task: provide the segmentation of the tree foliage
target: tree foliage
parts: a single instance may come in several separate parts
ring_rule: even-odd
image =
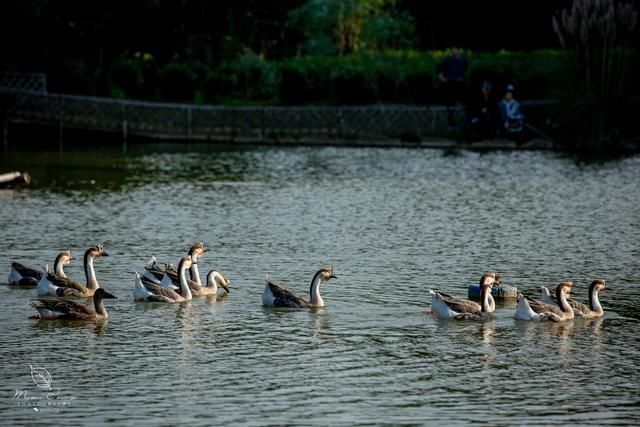
[[[303,5],[289,12],[289,21],[292,26],[299,29],[304,36],[303,49],[305,53],[330,55],[372,51],[388,48],[409,47],[412,43],[412,39],[415,28],[413,18],[406,12],[402,12],[398,9],[396,0],[307,0]]]

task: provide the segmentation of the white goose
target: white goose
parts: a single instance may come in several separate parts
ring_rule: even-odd
[[[333,268],[321,268],[313,277],[310,288],[310,299],[308,301],[301,297],[294,294],[285,288],[275,283],[268,276],[262,296],[262,303],[266,306],[297,308],[309,308],[324,307],[324,302],[320,294],[320,284],[337,278],[333,273]]]
[[[30,267],[15,261],[11,261],[11,269],[7,279],[8,285],[23,286],[37,286],[37,285],[43,274],[41,270]],[[66,278],[63,268],[75,259],[69,250],[64,250],[59,252],[54,261],[54,271],[56,275]]]
[[[589,306],[569,298],[567,301],[574,311],[576,316],[586,318],[594,318],[603,316],[604,312],[600,302],[599,301],[599,293],[607,289],[606,281],[602,279],[597,279],[592,282],[589,288]],[[541,299],[544,303],[551,304],[558,306],[557,299],[552,296],[546,287],[542,287],[542,297]]]
[[[165,302],[170,303],[188,301],[192,299],[192,293],[187,283],[186,270],[191,267],[192,263],[191,257],[188,255],[182,258],[178,266],[178,272],[180,280],[181,294],[178,293],[159,284],[143,282],[139,274],[135,272],[134,289],[133,293],[135,301],[160,302]]]
[[[109,256],[103,249],[103,245],[99,244],[91,247],[84,253],[84,267],[86,279],[86,286],[80,282],[48,272],[43,274],[37,286],[37,295],[40,296],[50,295],[55,296],[66,296],[86,298],[91,297],[100,286],[97,280],[93,263],[95,258],[105,256]]]
[[[469,319],[478,320],[489,318],[491,314],[495,311],[495,302],[491,294],[491,289],[495,279],[495,274],[492,272],[486,272],[481,278],[479,283],[480,287],[480,297],[481,305],[468,299],[457,298],[441,292],[429,291],[432,296],[432,310],[436,317],[444,319],[467,320]]]
[[[572,286],[572,282],[566,281],[559,284],[556,290],[556,297],[561,305],[547,304],[539,300],[532,299],[528,299],[521,294],[518,294],[516,311],[514,317],[517,320],[536,320],[534,321],[550,320],[555,322],[572,319],[575,312],[567,300],[567,295],[571,292]]]

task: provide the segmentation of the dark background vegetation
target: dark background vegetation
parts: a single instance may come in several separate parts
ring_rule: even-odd
[[[503,1],[485,2],[432,2],[417,0],[367,2],[381,9],[393,19],[408,21],[410,28],[390,43],[346,52],[321,52],[306,49],[305,22],[296,22],[291,12],[306,6],[315,7],[320,3],[291,0],[268,2],[253,0],[218,1],[191,0],[93,1],[65,0],[8,0],[0,3],[0,36],[5,42],[0,54],[0,68],[10,71],[44,72],[48,74],[49,91],[173,101],[227,103],[322,103],[425,102],[432,100],[434,63],[439,59],[425,52],[443,50],[454,42],[477,55],[504,49],[522,51],[560,47],[551,27],[551,16],[568,1],[543,3]],[[289,89],[279,90],[283,78],[291,84]],[[501,62],[499,73],[511,74]],[[342,95],[345,88],[353,88],[353,93]],[[338,56],[327,64],[326,56]],[[528,63],[514,65],[526,70]],[[524,55],[515,55],[513,60],[520,60]],[[396,54],[385,55],[392,48]]]
[[[276,2],[253,0],[216,1],[194,0],[8,0],[0,2],[0,36],[4,42],[0,54],[0,72],[36,72],[48,74],[48,91],[66,93],[159,101],[237,105],[353,105],[377,103],[422,104],[441,102],[440,84],[435,74],[436,66],[453,43],[462,47],[469,61],[466,84],[467,94],[476,92],[482,80],[491,80],[499,92],[508,83],[515,83],[517,99],[560,99],[569,139],[587,123],[594,123],[591,140],[599,141],[638,133],[634,124],[640,120],[640,83],[634,76],[640,74],[638,25],[623,44],[603,48],[597,37],[580,48],[579,36],[573,46],[562,46],[552,24],[552,17],[578,3],[591,6],[629,3],[637,9],[638,0],[562,0],[546,2],[519,2],[501,0],[482,2],[403,0],[284,0]],[[608,61],[609,54],[627,59],[619,74],[626,78],[614,95],[598,96],[603,91],[588,89],[586,68],[606,69],[595,62],[588,66],[579,57],[589,50],[606,53],[597,60]],[[608,88],[621,80],[611,74],[603,77],[601,87]],[[597,17],[607,20],[601,11]]]

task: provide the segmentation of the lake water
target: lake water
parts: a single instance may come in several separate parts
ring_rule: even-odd
[[[95,262],[98,282],[119,297],[105,302],[111,316],[106,324],[32,320],[35,311],[27,303],[36,290],[0,287],[0,413],[4,424],[82,425],[112,422],[133,426],[162,424],[213,425],[462,424],[483,421],[493,425],[534,424],[639,424],[640,416],[640,157],[587,163],[550,152],[449,152],[434,150],[348,148],[216,148],[199,145],[131,145],[128,152],[96,147],[94,151],[39,152],[9,151],[2,154],[2,170],[28,170],[35,180],[29,190],[0,190],[0,278],[5,281],[10,258],[32,265],[51,264],[57,251],[68,247],[79,259],[65,269],[70,277],[83,279],[81,255],[90,245],[103,241],[110,256]],[[579,319],[557,324],[514,321],[514,302],[500,306],[492,322],[439,321],[424,313],[430,308],[430,287],[465,297],[467,284],[478,281],[484,271],[502,271],[505,282],[532,296],[569,278],[574,281],[574,297],[585,302],[588,284],[595,278],[607,278],[609,289],[602,297],[606,317],[590,321]],[[181,304],[133,303],[133,270],[141,271],[151,255],[175,264],[197,240],[204,240],[211,250],[199,261],[201,275],[215,266],[231,278],[231,294],[217,301],[200,298]],[[263,277],[268,274],[303,295],[316,269],[330,264],[339,278],[321,287],[326,307],[315,312],[262,308]],[[58,398],[50,407],[32,379],[30,367],[47,369]],[[33,402],[13,396],[25,389]]]

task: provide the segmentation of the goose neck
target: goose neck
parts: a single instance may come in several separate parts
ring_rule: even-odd
[[[65,278],[67,277],[65,273],[63,268],[64,266],[64,260],[62,256],[58,256],[55,261],[54,266],[54,271],[56,275]]]
[[[483,286],[481,290],[481,296],[480,294],[481,302],[481,311],[484,313],[492,313],[495,309],[495,303],[491,294],[491,287]]]
[[[574,314],[574,310],[568,302],[566,296],[566,292],[564,288],[558,287],[556,291],[556,297],[560,308],[565,314],[565,319],[569,319],[573,318]]]
[[[200,286],[202,286],[202,284],[199,273],[198,267],[196,263],[193,263],[190,268],[190,276],[191,280],[195,282]]]
[[[218,289],[217,282],[215,278],[215,274],[213,273],[212,273],[208,275],[207,280],[207,284],[206,286],[211,289],[212,289],[212,292],[216,293]]]
[[[192,298],[192,294],[189,286],[188,285],[186,274],[186,269],[182,263],[179,267],[179,278],[181,290],[181,294],[184,299],[187,300],[191,300]]]
[[[324,306],[324,302],[320,294],[321,272],[318,272],[313,278],[311,283],[310,290],[310,302],[312,306],[320,307]]]
[[[98,297],[94,297],[94,307],[97,314],[103,318],[108,318],[108,314],[105,308],[103,298]]]
[[[90,253],[86,253],[84,259],[84,266],[87,285],[87,288],[92,289],[98,289],[99,285],[95,274],[94,265],[94,257]]]
[[[603,314],[603,309],[599,301],[599,298],[598,291],[595,286],[591,286],[589,292],[589,306],[591,310],[599,314]]]

